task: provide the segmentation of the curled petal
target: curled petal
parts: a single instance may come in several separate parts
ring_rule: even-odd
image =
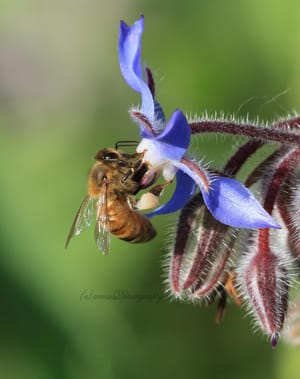
[[[185,153],[190,141],[190,130],[186,119],[184,115],[180,110],[176,110],[173,114],[166,127],[159,135],[155,136],[156,135],[149,136],[149,129],[151,134],[152,131],[150,123],[146,122],[142,115],[137,112],[133,112],[135,116],[138,115],[145,125],[144,129],[141,134],[145,135],[147,131],[148,136],[144,137],[135,150],[139,153],[143,153],[143,159],[151,165],[153,170],[161,172],[164,178],[168,181],[172,180],[175,175],[177,168],[182,169],[181,165],[185,168],[184,164],[179,162]],[[186,173],[194,179],[193,174],[186,172]]]
[[[176,160],[180,160],[185,153],[190,143],[190,128],[184,115],[181,110],[176,110],[172,115],[165,128],[154,140],[160,143],[160,149],[165,158],[165,159]]]
[[[127,84],[137,92],[141,94],[142,100],[142,113],[145,114],[149,121],[152,123],[154,122],[154,101],[150,90],[146,82],[142,79],[141,60],[140,62],[141,52],[141,40],[144,24],[144,18],[142,15],[132,26],[128,26],[123,20],[120,24],[119,45],[119,59],[121,72]]]
[[[159,135],[154,136],[152,132],[152,125],[146,120],[143,117],[139,112],[131,112],[136,118],[137,114],[141,121],[145,124],[144,129],[141,134],[144,137],[137,147],[137,152],[144,153],[144,160],[149,162],[155,168],[161,168],[168,165],[173,167],[173,177],[176,171],[175,165],[176,166],[181,169],[179,162],[185,153],[190,143],[190,129],[184,115],[180,110],[176,110],[172,115],[164,130]],[[150,136],[151,132],[153,136]]]
[[[233,179],[225,177],[216,177],[210,184],[209,192],[201,191],[206,205],[215,218],[224,224],[241,228],[281,228],[268,213],[263,208],[250,191],[241,183]]]
[[[196,187],[195,183],[189,176],[179,170],[176,174],[176,187],[174,192],[170,200],[165,204],[159,207],[150,213],[146,214],[147,217],[152,217],[159,214],[165,214],[175,212],[183,207],[192,196],[194,194]]]

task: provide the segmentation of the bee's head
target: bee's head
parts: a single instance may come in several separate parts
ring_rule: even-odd
[[[124,169],[128,169],[128,168],[132,167],[133,163],[132,162],[132,158],[133,156],[115,149],[111,148],[105,148],[103,149],[98,151],[94,158],[98,163],[102,165],[102,167],[107,167],[111,169],[117,169],[121,171]]]
[[[90,171],[90,175],[89,180],[93,188],[100,188],[105,181],[112,183],[121,182],[121,178],[132,164],[128,159],[126,154],[112,148],[105,148],[98,151],[94,158],[95,158],[96,162]]]
[[[118,151],[111,148],[104,148],[106,149],[99,150],[95,156],[95,160],[105,163],[115,163],[120,159],[121,155]]]

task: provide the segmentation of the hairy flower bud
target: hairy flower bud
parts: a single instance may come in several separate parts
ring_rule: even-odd
[[[278,200],[277,202],[280,214],[287,229],[288,230],[287,241],[292,254],[296,259],[299,267],[300,263],[300,170],[298,166],[295,170],[291,171],[285,181],[285,182],[281,188]]]
[[[290,280],[289,263],[287,259],[288,254],[280,249],[280,252],[276,247],[270,248],[269,233],[268,229],[252,232],[251,242],[248,241],[248,248],[241,260],[238,272],[238,280],[243,298],[261,330],[269,336],[273,347],[277,344],[279,333],[283,326],[287,312],[288,302],[288,293],[290,285]]]
[[[182,292],[182,280],[187,268],[187,257],[190,257],[189,251],[194,250],[197,240],[197,229],[203,217],[205,207],[202,197],[199,193],[193,197],[185,206],[182,210],[179,217],[177,225],[175,242],[171,249],[171,263],[167,264],[169,279],[169,285],[171,293],[176,296],[180,296]]]
[[[299,294],[297,294],[295,299],[293,299],[293,305],[289,307],[287,315],[287,320],[286,325],[283,331],[283,337],[285,341],[291,345],[299,347],[300,345],[300,298]]]
[[[180,216],[177,228],[176,240],[172,252],[172,256],[169,277],[171,292],[176,296],[185,295],[192,300],[205,299],[209,300],[213,298],[219,288],[224,285],[228,277],[228,273],[232,268],[232,262],[231,257],[236,236],[233,229],[215,220],[210,213],[203,205],[201,195],[196,195],[184,208]]]
[[[214,297],[219,288],[223,286],[227,280],[229,272],[233,268],[233,263],[231,259],[234,250],[233,248],[236,237],[234,229],[226,226],[213,219],[209,213],[205,210],[205,216],[202,224],[198,231],[198,244],[196,247],[194,257],[187,275],[184,281],[183,288],[190,289],[190,298],[194,300],[206,298],[208,300]]]

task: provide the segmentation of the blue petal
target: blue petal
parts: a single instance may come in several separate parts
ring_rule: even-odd
[[[160,121],[158,122],[164,126],[166,121],[164,113],[162,108],[160,104],[154,99],[154,106],[155,106],[154,110],[155,116],[155,120]]]
[[[263,208],[250,191],[242,184],[234,179],[222,177],[216,177],[212,182],[209,192],[202,191],[203,198],[206,205],[214,217],[223,224],[241,228],[281,228],[268,213]]]
[[[159,207],[152,212],[145,215],[149,218],[155,215],[161,214],[165,214],[175,212],[183,207],[192,196],[195,192],[196,186],[195,182],[187,175],[181,171],[178,171],[176,175],[176,187],[174,192],[170,200],[165,204]]]
[[[186,119],[184,115],[180,110],[176,110],[171,117],[162,133],[161,133],[156,137],[152,139],[160,143],[160,149],[165,158],[167,159],[179,161],[185,153],[189,145],[190,141],[190,137],[191,131]]]
[[[141,94],[142,100],[141,112],[146,116],[152,124],[154,120],[154,101],[150,90],[142,78],[141,61],[141,40],[144,24],[144,18],[142,15],[132,26],[128,26],[123,20],[120,24],[119,45],[119,56],[120,68],[123,76],[128,85],[136,91]]]

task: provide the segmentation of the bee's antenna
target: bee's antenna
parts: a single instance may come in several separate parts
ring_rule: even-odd
[[[115,144],[115,149],[117,150],[121,147],[135,147],[137,146],[139,142],[134,140],[125,140],[121,141],[117,141]]]

